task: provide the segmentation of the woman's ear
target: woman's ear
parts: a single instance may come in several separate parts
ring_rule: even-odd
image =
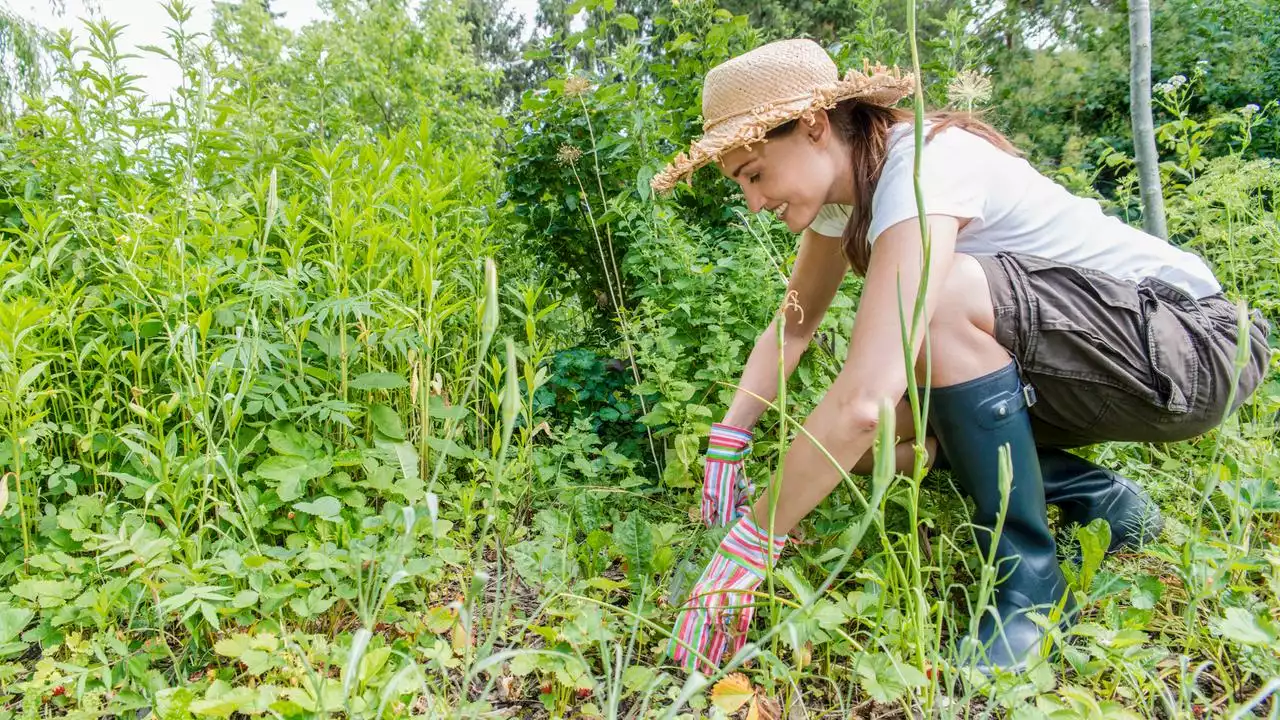
[[[825,110],[819,109],[812,114],[813,121],[804,123],[804,127],[807,137],[815,144],[821,146],[826,142],[830,135],[831,128],[829,116]]]

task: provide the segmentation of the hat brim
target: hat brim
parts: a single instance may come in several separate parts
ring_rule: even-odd
[[[657,192],[667,191],[683,180],[689,180],[693,172],[733,149],[765,141],[766,132],[793,119],[812,116],[814,110],[831,108],[841,101],[852,99],[885,107],[893,106],[916,88],[912,74],[884,70],[871,75],[851,72],[843,79],[829,85],[815,88],[811,96],[783,103],[761,106],[746,114],[723,121],[692,143],[687,151],[678,155],[650,180],[650,187]]]

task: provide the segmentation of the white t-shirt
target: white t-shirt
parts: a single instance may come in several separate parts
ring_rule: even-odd
[[[950,126],[925,144],[921,162],[921,184],[926,212],[970,219],[956,238],[956,252],[985,256],[1001,251],[1034,255],[1081,267],[1096,269],[1134,283],[1152,275],[1183,289],[1198,298],[1220,292],[1221,286],[1202,259],[1104,213],[1097,200],[1079,197],[1033,168],[1027,160],[1009,155],[982,138],[960,128]],[[872,243],[884,230],[904,220],[918,217],[913,179],[914,137],[910,122],[894,126],[882,174],[874,193],[868,236]],[[822,235],[841,237],[853,208],[845,205],[824,205],[810,227]]]

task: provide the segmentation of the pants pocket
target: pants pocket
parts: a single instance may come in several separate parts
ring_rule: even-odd
[[[1189,331],[1182,315],[1188,311],[1166,304],[1144,287],[1143,319],[1151,370],[1159,405],[1162,409],[1179,414],[1190,412],[1195,402],[1200,381],[1200,365],[1195,346],[1195,339]],[[1192,320],[1194,327],[1201,327]]]
[[[1168,421],[1167,415],[1187,412],[1196,393],[1197,369],[1194,346],[1179,316],[1181,311],[1164,303],[1149,290],[1097,271],[1065,265],[1038,258],[1022,261],[1032,298],[1034,342],[1028,343],[1026,365],[1031,372],[1114,388],[1151,409],[1151,421]],[[1087,385],[1081,385],[1078,392],[1089,393]]]

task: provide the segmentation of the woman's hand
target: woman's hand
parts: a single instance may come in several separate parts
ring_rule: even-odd
[[[708,527],[726,525],[742,516],[749,504],[755,489],[754,485],[746,475],[744,468],[745,459],[750,455],[753,436],[752,431],[721,423],[714,423],[711,428],[704,468],[704,479],[701,509],[702,522]]]
[[[706,673],[714,672],[725,650],[735,653],[743,647],[754,613],[754,597],[751,593],[763,582],[767,566],[776,561],[787,541],[787,536],[771,537],[767,531],[757,526],[749,514],[742,517],[727,534],[691,592],[676,620],[668,650],[673,660],[690,672],[697,664]],[[707,660],[700,660],[698,654],[705,656]]]

